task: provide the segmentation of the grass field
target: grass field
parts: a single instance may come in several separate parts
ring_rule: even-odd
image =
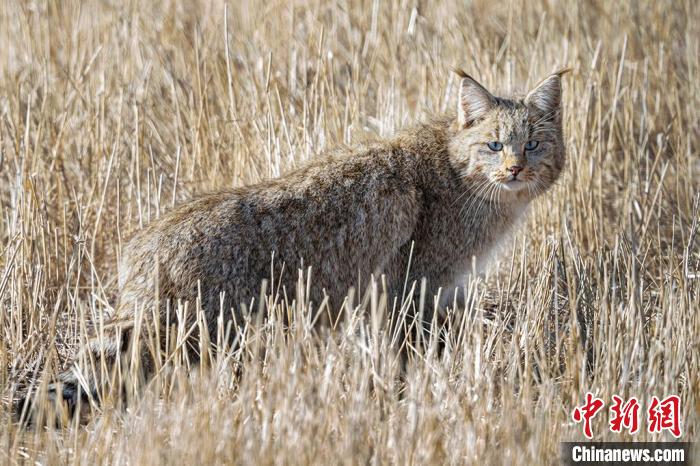
[[[257,464],[557,464],[561,441],[585,439],[570,414],[589,390],[607,403],[592,425],[597,440],[630,440],[630,435],[609,432],[607,410],[613,395],[640,398],[643,413],[652,396],[680,395],[683,440],[698,439],[700,401],[700,8],[695,1],[418,1],[135,1],[0,1],[0,436],[0,463]],[[462,67],[492,89],[523,90],[559,66],[573,68],[564,80],[564,121],[569,162],[556,188],[533,204],[528,217],[486,274],[468,283],[468,305],[449,312],[444,351],[437,351],[435,331],[416,343],[403,373],[386,330],[386,314],[399,311],[377,291],[346,313],[335,329],[311,326],[315,311],[304,302],[272,310],[269,318],[247,321],[236,346],[225,346],[220,335],[210,335],[217,352],[204,341],[205,363],[191,367],[183,350],[175,348],[162,371],[144,389],[132,392],[126,409],[110,403],[93,407],[84,424],[62,428],[22,428],[11,419],[10,402],[27,383],[45,388],[94,325],[108,315],[116,299],[116,265],[122,245],[139,228],[193,194],[258,182],[283,173],[335,145],[388,134],[426,113],[443,112],[455,104],[457,79],[449,67]],[[648,434],[644,414],[636,440],[673,439],[668,433]]]

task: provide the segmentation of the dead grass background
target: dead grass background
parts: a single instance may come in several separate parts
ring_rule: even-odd
[[[572,424],[569,413],[589,389],[609,403],[613,394],[641,397],[681,395],[684,440],[697,439],[700,383],[700,267],[699,202],[700,33],[698,3],[691,1],[392,1],[57,1],[0,1],[0,385],[4,402],[0,407],[0,462],[169,464],[224,463],[354,463],[556,464],[560,441],[582,439],[581,426]],[[23,430],[11,420],[8,403],[21,384],[45,382],[60,369],[92,324],[108,313],[115,298],[116,259],[130,234],[175,204],[197,193],[261,181],[278,175],[336,144],[389,133],[427,112],[441,112],[454,104],[456,78],[448,68],[461,65],[493,89],[524,89],[559,65],[574,68],[565,80],[565,126],[569,163],[558,187],[533,205],[529,218],[489,274],[469,284],[469,305],[451,312],[445,353],[436,352],[434,335],[413,353],[403,378],[393,356],[382,318],[394,307],[377,293],[348,313],[336,330],[312,328],[307,302],[274,311],[268,320],[247,322],[237,348],[223,347],[191,371],[183,354],[175,354],[165,370],[124,409],[108,405],[94,409],[83,427]],[[608,432],[606,411],[594,423],[597,440],[629,438]],[[282,328],[282,314],[292,315],[290,329]],[[641,432],[635,440],[667,438]]]

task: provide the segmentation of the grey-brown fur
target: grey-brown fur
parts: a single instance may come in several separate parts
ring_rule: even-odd
[[[564,152],[560,112],[560,73],[546,79],[524,99],[496,98],[467,75],[462,76],[457,114],[443,115],[400,132],[393,138],[321,156],[306,165],[279,178],[225,192],[209,194],[181,205],[136,234],[125,248],[119,268],[120,297],[113,323],[100,340],[94,339],[86,350],[112,359],[123,349],[126,338],[117,339],[117,327],[128,337],[137,309],[154,307],[155,283],[161,302],[196,301],[200,289],[202,304],[212,334],[221,308],[228,317],[232,308],[237,312],[260,294],[261,280],[270,278],[273,253],[278,275],[283,264],[286,271],[281,282],[288,296],[293,299],[298,268],[312,266],[312,299],[317,305],[327,294],[331,308],[339,308],[349,288],[356,285],[358,274],[385,273],[392,293],[401,294],[412,242],[414,246],[409,280],[427,279],[430,293],[441,287],[450,292],[471,267],[473,257],[483,259],[494,244],[508,231],[533,197],[545,191],[556,179],[564,165]],[[76,380],[74,369],[62,375],[67,399],[75,396]],[[519,178],[526,183],[508,182],[512,165],[523,166]],[[504,149],[495,153],[485,145],[491,141],[502,141]],[[539,148],[526,153],[522,144],[537,139]],[[146,348],[139,349],[145,367],[149,366]],[[88,390],[96,389],[99,382],[90,379]]]

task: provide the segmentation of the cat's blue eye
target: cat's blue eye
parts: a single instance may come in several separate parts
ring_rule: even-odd
[[[525,147],[524,145],[525,150],[533,150],[538,147],[539,142],[534,140],[531,140],[526,142]]]
[[[487,144],[490,150],[494,151],[495,152],[501,151],[503,148],[503,144],[500,142],[496,141],[492,141]]]

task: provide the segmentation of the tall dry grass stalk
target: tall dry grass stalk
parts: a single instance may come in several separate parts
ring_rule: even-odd
[[[608,402],[613,394],[642,399],[676,393],[681,396],[684,440],[697,439],[700,381],[700,147],[700,12],[696,1],[489,2],[361,1],[314,2],[195,1],[0,1],[0,389],[0,462],[169,464],[174,463],[397,463],[556,464],[560,441],[582,439],[581,426],[571,423],[571,410],[589,389]],[[241,322],[236,345],[224,345],[226,328],[201,343],[205,363],[191,366],[176,334],[160,373],[142,390],[130,390],[126,409],[113,401],[89,408],[86,425],[22,430],[12,419],[8,403],[24,383],[44,388],[94,325],[100,326],[115,299],[115,265],[125,238],[175,204],[197,193],[251,183],[277,176],[333,145],[390,133],[425,112],[440,112],[454,104],[456,77],[448,71],[454,64],[468,70],[492,88],[524,88],[562,64],[574,68],[565,81],[565,128],[570,162],[556,189],[536,202],[529,217],[487,275],[466,284],[469,296],[467,307],[450,310],[440,352],[435,327],[416,343],[403,373],[387,329],[387,315],[402,308],[383,297],[379,280],[364,300],[355,299],[335,328],[312,326],[316,310],[302,299],[286,304],[270,295],[260,303],[270,317]],[[593,423],[598,439],[630,439],[608,431],[606,412]],[[635,440],[667,438],[642,432]],[[127,366],[117,376],[131,379]]]

